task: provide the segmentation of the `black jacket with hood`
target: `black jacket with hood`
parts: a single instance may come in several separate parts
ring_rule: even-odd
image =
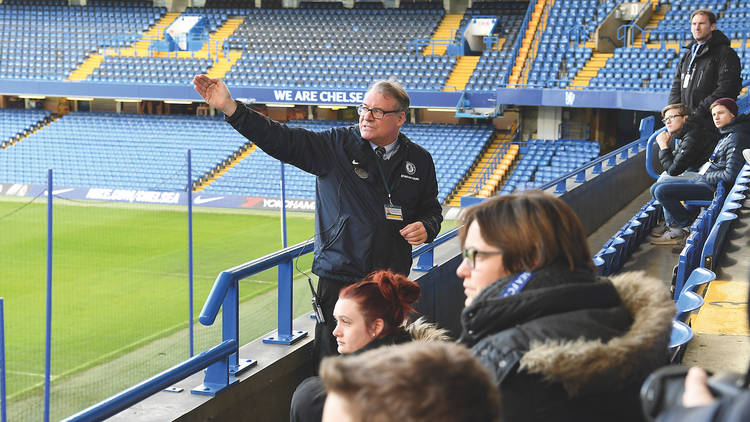
[[[736,99],[741,89],[742,82],[741,75],[741,63],[737,54],[730,46],[730,40],[720,30],[714,30],[711,37],[699,51],[691,66],[692,46],[697,42],[694,40],[683,48],[687,50],[680,60],[673,82],[669,97],[669,104],[681,103],[689,106],[693,113],[710,123],[711,119],[709,107],[716,99],[725,97]],[[691,75],[686,87],[684,86],[687,75]]]
[[[394,204],[402,207],[403,221],[386,220],[384,207],[389,199],[376,162],[377,158],[369,142],[361,138],[358,126],[332,128],[322,132],[314,132],[303,129],[293,129],[270,119],[237,102],[237,111],[226,119],[237,131],[256,144],[268,155],[297,167],[316,176],[316,211],[313,272],[319,276],[347,282],[357,281],[376,269],[389,269],[408,276],[412,263],[412,246],[399,234],[399,230],[408,224],[418,221],[423,223],[427,232],[427,242],[431,242],[439,232],[442,219],[442,209],[437,199],[438,190],[435,169],[431,155],[423,148],[412,142],[402,132],[398,136],[399,148],[388,161],[393,161],[392,170],[386,175]]]
[[[686,171],[698,171],[701,165],[707,161],[717,143],[719,136],[715,128],[709,129],[691,116],[683,124],[679,131],[672,137],[680,140],[674,148],[659,149],[659,159],[665,171],[671,176],[676,176],[681,174]]]
[[[610,280],[595,277],[590,270],[570,271],[563,267],[551,267],[536,271],[522,292],[502,299],[500,294],[513,277],[502,278],[482,290],[462,312],[463,333],[459,341],[468,346],[494,376],[501,393],[503,421],[643,421],[639,396],[640,385],[652,371],[666,364],[668,343],[675,307],[663,282],[638,273],[628,273],[616,276]]]

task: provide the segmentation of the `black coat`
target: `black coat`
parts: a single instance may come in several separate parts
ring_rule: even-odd
[[[369,142],[361,138],[358,126],[332,128],[322,132],[314,132],[303,129],[291,129],[252,110],[238,101],[237,111],[226,119],[237,131],[256,144],[268,155],[297,167],[316,176],[316,215],[313,272],[319,276],[348,282],[360,280],[369,273],[378,269],[390,269],[408,276],[412,262],[412,246],[398,233],[405,225],[418,221],[423,223],[427,232],[427,242],[431,242],[439,232],[442,219],[442,209],[437,199],[438,190],[434,163],[429,153],[402,134],[398,135],[399,149],[388,161],[394,163],[387,177],[394,204],[402,207],[403,221],[386,220],[384,206],[389,199],[376,162],[377,158]]]
[[[522,293],[500,299],[500,293],[512,277],[506,277],[485,288],[462,313],[463,334],[459,341],[470,347],[473,353],[492,374],[500,388],[503,421],[638,421],[643,419],[639,398],[640,386],[649,373],[667,363],[667,345],[675,309],[667,288],[660,280],[651,279],[640,273],[617,276],[610,280],[595,277],[590,270],[569,271],[563,268],[555,267],[536,271]]]
[[[750,115],[746,114],[742,114],[737,116],[731,123],[719,130],[722,135],[712,154],[713,160],[705,173],[700,178],[715,188],[719,182],[723,182],[727,187],[733,185],[738,173],[742,168],[745,162],[744,158],[742,154],[743,149],[750,147]]]
[[[693,116],[686,120],[678,133],[674,134],[674,138],[680,139],[675,148],[659,149],[659,159],[666,172],[671,176],[676,176],[686,171],[698,171],[699,167],[708,160],[719,138],[718,133],[713,126],[710,130],[700,122],[697,123]]]
[[[724,97],[736,99],[741,89],[741,63],[737,54],[731,47],[729,39],[720,30],[713,30],[711,39],[700,50],[691,68],[691,49],[695,41],[684,47],[686,51],[680,60],[673,82],[669,97],[669,104],[682,103],[690,107],[693,113],[699,117],[710,122],[711,118],[709,107],[716,99]],[[683,87],[684,81],[689,73],[690,77],[687,87]]]

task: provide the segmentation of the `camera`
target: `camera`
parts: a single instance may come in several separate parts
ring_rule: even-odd
[[[682,405],[682,398],[685,388],[685,380],[689,367],[681,365],[669,365],[661,368],[650,374],[644,382],[640,392],[642,407],[647,420],[653,421],[663,412],[678,407]],[[713,375],[709,374],[708,387],[713,396],[717,398],[737,395],[743,391],[744,374],[726,372]]]

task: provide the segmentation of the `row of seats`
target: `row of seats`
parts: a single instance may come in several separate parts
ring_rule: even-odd
[[[0,145],[20,135],[27,133],[51,116],[50,110],[20,109],[0,109]]]
[[[443,202],[464,176],[490,138],[493,131],[492,126],[478,126],[415,124],[406,123],[401,130],[414,142],[425,148],[432,154],[435,164],[439,190],[438,197],[439,201]],[[248,195],[272,197],[280,197],[280,188],[278,184],[280,177],[280,164],[260,150],[255,150],[246,158],[234,166],[206,188],[204,192],[217,194]],[[286,188],[286,197],[298,199],[314,199],[314,177],[288,165],[285,170]],[[353,124],[346,121],[320,121],[292,120],[286,124],[291,127],[319,131],[326,130],[332,127]]]
[[[511,193],[517,190],[537,188],[553,180],[590,161],[599,155],[599,144],[593,141],[574,139],[545,140],[537,139],[530,139],[520,148],[521,158],[515,170],[501,189],[499,193]]]

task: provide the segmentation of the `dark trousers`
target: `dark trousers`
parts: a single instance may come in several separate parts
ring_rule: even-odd
[[[319,301],[325,320],[325,324],[317,323],[315,329],[315,336],[313,350],[314,358],[317,362],[315,368],[325,356],[338,355],[336,339],[333,335],[333,331],[336,326],[336,322],[333,316],[333,310],[337,301],[340,290],[347,285],[354,283],[322,277],[318,279],[317,293]]]

